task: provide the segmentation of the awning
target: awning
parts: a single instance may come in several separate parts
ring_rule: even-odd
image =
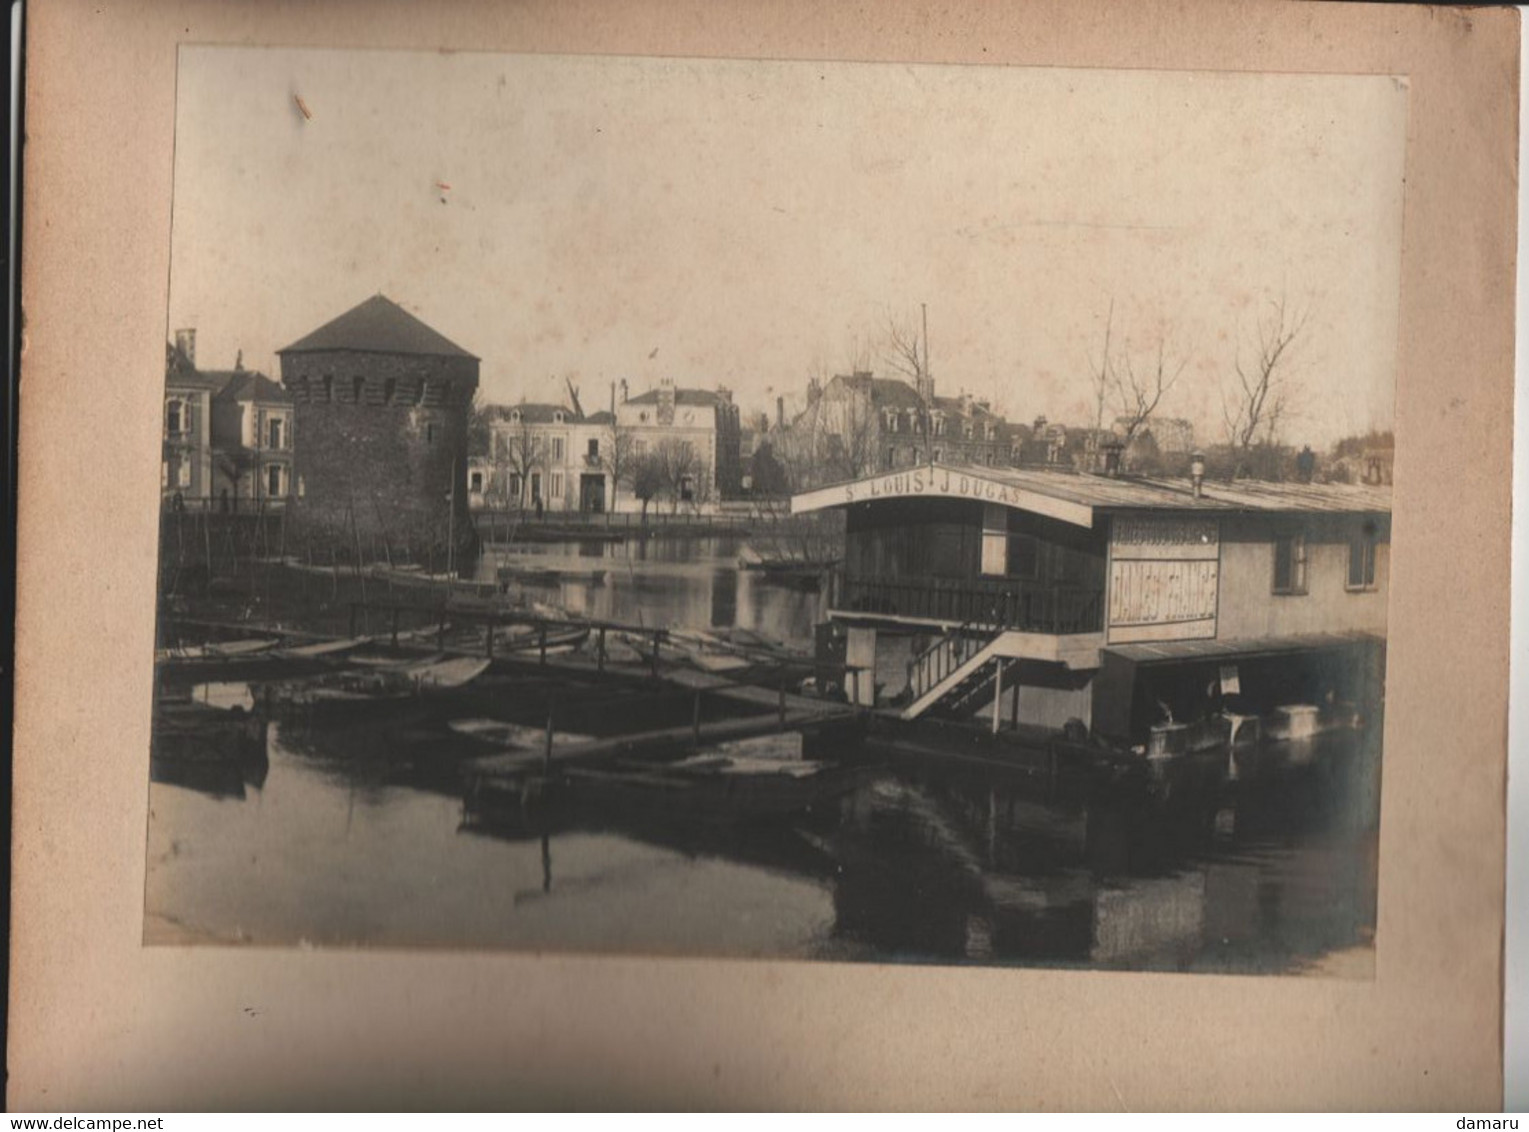
[[[1384,637],[1365,632],[1350,631],[1258,638],[1228,641],[1214,640],[1197,640],[1107,645],[1102,651],[1140,665],[1191,660],[1242,659],[1363,645],[1384,644]]]

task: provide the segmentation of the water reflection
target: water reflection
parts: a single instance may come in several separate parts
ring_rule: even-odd
[[[802,646],[812,642],[814,626],[825,617],[824,595],[771,581],[757,573],[738,569],[737,559],[743,540],[727,537],[690,540],[651,538],[618,543],[586,540],[488,549],[479,559],[474,576],[483,581],[496,580],[500,566],[533,564],[539,569],[588,570],[592,559],[600,559],[606,573],[599,584],[585,580],[534,581],[513,583],[529,599],[560,606],[577,615],[654,627],[676,625],[747,629]]]
[[[1047,804],[1023,779],[907,767],[864,767],[843,800],[809,820],[730,826],[663,809],[614,807],[576,796],[560,805],[527,804],[514,820],[463,820],[458,769],[468,750],[436,721],[422,720],[403,726],[268,729],[263,790],[232,810],[223,784],[186,774],[154,776],[148,902],[151,940],[190,930],[215,938],[273,942],[524,947],[818,957],[850,960],[1005,963],[1259,972],[1299,969],[1334,951],[1369,946],[1374,926],[1374,828],[1343,802],[1362,776],[1363,760],[1331,749],[1190,821],[1148,818],[1119,804]]]

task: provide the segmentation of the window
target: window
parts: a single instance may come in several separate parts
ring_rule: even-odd
[[[328,402],[333,402],[333,376],[327,374],[322,377],[322,383],[323,401]]]
[[[562,462],[564,458],[564,438],[559,436],[551,438],[552,460],[555,462]]]
[[[600,455],[599,444],[598,438],[590,438],[587,442],[587,454],[590,459],[598,459]]]
[[[192,476],[192,470],[189,462],[180,462],[178,469],[177,482],[178,486],[183,488],[191,486]]]
[[[390,405],[395,402],[397,381],[393,378],[387,378],[384,383],[384,403]]]
[[[268,467],[268,474],[267,493],[269,497],[279,497],[283,494],[282,485],[282,469],[280,465],[273,464]]]
[[[932,461],[939,462],[942,454],[940,449],[937,448],[932,451]]]
[[[1008,576],[1023,579],[1035,580],[1039,578],[1040,570],[1041,546],[1037,539],[1029,535],[1011,535],[1008,540],[1007,567]]]
[[[427,423],[426,428],[426,435],[425,437],[427,445],[433,445],[435,440],[435,423]]]
[[[472,471],[469,476],[469,490],[471,494],[482,494],[483,488],[483,473],[480,471]]]
[[[553,473],[551,477],[551,499],[558,500],[562,498],[564,493],[563,488],[563,475],[560,473]]]
[[[540,472],[533,472],[530,478],[530,488],[533,501],[539,501],[541,498],[541,489],[542,477]]]
[[[508,482],[508,495],[516,499],[520,498],[522,494],[522,478],[520,474],[516,473],[511,473]]]
[[[1274,572],[1272,590],[1274,594],[1297,595],[1306,594],[1306,547],[1304,533],[1291,533],[1276,536],[1274,543]]]
[[[682,478],[680,486],[680,499],[684,502],[691,502],[694,498],[694,482],[692,477],[686,476]]]
[[[553,423],[558,424],[564,423],[564,413],[560,410],[555,410],[553,414]]]
[[[895,448],[889,447],[887,450],[886,464],[890,467],[895,466],[896,458],[896,452]]]
[[[166,406],[166,431],[171,435],[178,435],[184,431],[184,415],[183,403],[178,400],[170,400]]]
[[[355,403],[361,404],[365,387],[365,377],[358,375],[352,379],[353,398]]]
[[[268,448],[279,451],[283,446],[283,422],[279,417],[268,421]]]
[[[1373,523],[1366,522],[1359,533],[1350,540],[1347,588],[1354,591],[1374,589],[1376,584],[1376,531]]]

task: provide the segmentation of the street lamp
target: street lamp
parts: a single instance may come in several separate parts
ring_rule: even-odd
[[[1201,496],[1202,485],[1205,472],[1205,458],[1202,452],[1196,450],[1191,457],[1190,471],[1194,498],[1198,500]]]

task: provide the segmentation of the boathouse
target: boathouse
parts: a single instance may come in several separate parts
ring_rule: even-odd
[[[1375,704],[1379,699],[1386,627],[1391,488],[1377,484],[1225,483],[933,464],[823,487],[793,497],[794,513],[840,508],[846,512],[846,554],[828,595],[828,628],[819,636],[826,654],[842,648],[846,694],[856,704],[893,710],[908,720],[928,713],[990,717],[995,731],[1003,724],[1076,729],[1113,741],[1141,742],[1153,725],[1200,717],[1229,703],[1254,716],[1292,704]]]

